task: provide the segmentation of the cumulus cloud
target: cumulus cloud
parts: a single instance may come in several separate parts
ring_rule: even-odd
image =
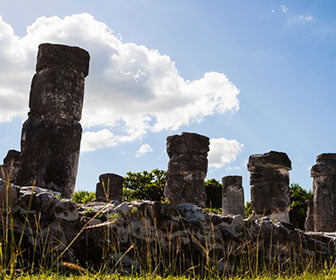
[[[212,167],[216,168],[220,168],[236,160],[237,155],[240,153],[243,147],[243,144],[241,144],[236,140],[228,140],[224,138],[212,138],[214,139],[210,139],[210,149],[208,157],[209,161],[209,166]]]
[[[174,62],[168,56],[144,46],[131,43],[125,43],[105,24],[98,21],[90,14],[76,14],[62,19],[58,17],[40,17],[31,25],[27,27],[26,35],[21,38],[15,35],[13,29],[0,18],[0,41],[1,45],[0,56],[1,67],[0,72],[0,121],[9,121],[16,116],[23,117],[27,111],[29,85],[34,71],[37,46],[42,42],[59,43],[79,46],[89,51],[91,56],[89,76],[86,81],[86,87],[82,123],[84,127],[82,150],[91,151],[100,148],[117,145],[118,143],[138,139],[149,132],[157,132],[165,130],[176,130],[193,122],[200,122],[208,116],[215,114],[233,113],[239,110],[238,89],[224,74],[216,72],[205,73],[200,79],[189,81],[180,76]]]
[[[147,153],[152,152],[153,152],[153,150],[149,144],[144,144],[137,150],[136,155],[137,159],[138,158],[142,156]]]

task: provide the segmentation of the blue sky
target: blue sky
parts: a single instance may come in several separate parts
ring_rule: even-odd
[[[212,149],[209,162],[208,178],[220,179],[227,175],[242,175],[246,198],[249,199],[249,175],[246,166],[249,155],[273,150],[286,152],[292,161],[291,182],[300,184],[307,189],[311,188],[310,168],[319,153],[335,152],[336,61],[336,2],[331,0],[279,1],[264,0],[246,1],[157,0],[91,1],[29,1],[29,5],[23,5],[21,1],[0,1],[0,62],[0,157],[4,157],[8,149],[19,148],[21,126],[28,111],[28,95],[36,61],[37,44],[45,41],[79,45],[91,53],[91,69],[87,79],[82,123],[84,130],[77,182],[77,189],[94,191],[99,174],[109,172],[125,175],[127,171],[135,172],[157,168],[166,169],[168,160],[165,150],[166,137],[184,131],[196,132],[212,138]]]

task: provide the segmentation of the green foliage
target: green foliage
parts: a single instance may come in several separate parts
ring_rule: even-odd
[[[220,214],[222,214],[222,208],[205,208],[204,210],[209,213]]]
[[[215,179],[210,179],[206,181],[205,180],[206,198],[206,207],[209,208],[213,208],[218,209],[222,207],[222,185]]]
[[[134,173],[129,171],[124,179],[123,192],[123,200],[129,201],[136,200],[142,200],[163,201],[164,199],[163,190],[164,192],[164,186],[167,180],[167,173],[163,170],[155,169],[149,172],[147,171],[138,172]],[[206,207],[211,208],[220,209],[222,205],[222,185],[218,181],[214,179],[210,179],[205,182],[206,192],[207,198]]]
[[[127,172],[127,176],[124,178],[123,191],[123,200],[129,201],[134,200],[145,200],[160,201],[164,199],[163,192],[166,181],[166,171],[161,170],[155,169],[149,172],[145,171],[135,173],[131,172]]]
[[[94,192],[82,191],[76,191],[78,192],[74,192],[72,199],[75,203],[81,204],[85,204],[92,201],[95,201],[96,197]]]
[[[245,204],[244,213],[245,218],[249,218],[252,214],[252,203],[249,201],[248,200]]]
[[[306,216],[307,205],[306,204],[306,200],[312,198],[312,194],[310,190],[309,192],[304,189],[298,184],[291,184],[290,187],[290,200],[291,206],[289,214],[290,220],[290,221],[294,226],[303,230],[304,228],[304,224]]]

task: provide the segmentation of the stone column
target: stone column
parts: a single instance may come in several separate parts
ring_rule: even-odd
[[[314,219],[313,202],[313,198],[311,198],[305,201],[307,206],[306,216],[305,223],[304,228],[305,226],[305,231],[314,231]]]
[[[0,178],[10,182],[14,182],[18,172],[20,164],[20,152],[15,150],[9,150],[6,156],[3,161],[3,165],[0,165]]]
[[[99,183],[97,183],[96,188],[96,201],[102,202],[106,202],[116,200],[120,202],[122,201],[122,193],[124,178],[116,174],[108,173],[99,176]]]
[[[313,178],[313,193],[314,191],[313,200],[314,209],[313,211],[314,227],[314,231],[319,231],[332,232],[336,231],[336,153],[324,153],[317,156],[316,164],[311,168],[311,175]]]
[[[82,129],[80,123],[84,92],[84,78],[88,75],[89,59],[89,53],[82,48],[51,44],[40,44],[38,53],[36,71],[32,81],[29,103],[30,110],[28,119],[23,126],[21,140],[21,165],[15,183],[19,185],[35,185],[53,190],[61,193],[63,197],[70,198],[74,190],[77,171]]]
[[[209,138],[198,134],[182,132],[182,135],[176,135],[167,137],[167,152],[170,159],[168,164],[167,181],[164,190],[164,196],[174,204],[187,203],[195,204],[201,207],[205,207],[206,195],[204,181],[207,171],[208,164],[207,155],[209,148]]]
[[[236,215],[240,215],[244,217],[244,193],[242,185],[242,176],[227,176],[222,178],[222,215],[230,215],[228,214]]]
[[[291,170],[291,162],[286,153],[276,152],[272,151],[264,154],[257,154],[249,156],[248,169],[250,172],[251,198],[253,216],[257,218],[264,216],[268,216],[279,221],[288,223],[289,221],[290,200],[289,183],[289,170]]]

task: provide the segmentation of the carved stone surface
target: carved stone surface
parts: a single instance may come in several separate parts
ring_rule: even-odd
[[[120,202],[122,201],[122,191],[124,179],[123,177],[116,174],[111,173],[107,173],[99,176],[99,183],[97,183],[96,188],[96,201],[101,202],[105,202],[112,201],[116,200]]]
[[[82,129],[80,123],[74,123],[73,125],[61,126],[57,126],[49,125],[46,120],[31,117],[23,124],[22,134],[25,144],[22,148],[22,158],[19,173],[16,180],[18,185],[34,185],[50,189],[59,192],[66,198],[70,198],[74,190],[78,164],[80,144]]]
[[[313,178],[313,182],[314,202],[313,200],[314,208],[313,212],[314,226],[314,231],[332,232],[336,231],[336,153],[326,153],[320,154],[317,158],[316,163],[311,169],[311,175]]]
[[[305,223],[305,231],[314,231],[314,219],[313,202],[313,198],[309,198],[311,199],[306,200],[307,209]]]
[[[230,214],[235,215],[239,215],[244,216],[244,193],[242,185],[242,176],[227,176],[222,178],[222,214],[224,215],[228,215]]]
[[[10,182],[14,182],[18,172],[20,164],[20,152],[15,150],[9,150],[6,156],[3,161],[3,165],[0,165],[0,178],[2,178]]]
[[[82,128],[78,121],[80,120],[83,103],[84,87],[84,78],[88,75],[89,59],[89,53],[81,48],[52,44],[41,44],[39,48],[36,70],[31,87],[29,104],[30,108],[29,117],[23,126],[21,140],[21,148],[22,152],[20,168],[15,182],[19,185],[36,185],[59,192],[63,197],[70,198],[74,190],[77,171]]]
[[[206,176],[208,164],[207,155],[209,148],[209,138],[198,134],[182,132],[182,135],[176,135],[167,137],[167,152],[170,158],[168,165],[167,180],[164,190],[164,196],[174,204],[187,203],[195,204],[205,208],[206,196],[204,182]]]
[[[248,169],[250,173],[251,196],[253,217],[269,216],[271,218],[277,219],[282,222],[289,222],[290,197],[289,186],[289,170],[291,170],[291,162],[285,153],[271,151],[270,153],[250,155],[248,165]]]

